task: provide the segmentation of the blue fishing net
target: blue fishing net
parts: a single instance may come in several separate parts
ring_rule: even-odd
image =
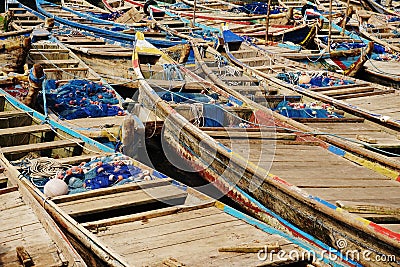
[[[351,84],[354,84],[354,81],[350,80],[336,78],[327,76],[326,74],[320,73],[311,74],[311,78],[309,83],[305,83],[299,84],[299,79],[303,73],[299,72],[290,72],[288,73],[278,73],[277,78],[288,83],[300,86],[301,87],[305,88],[320,87],[335,86]]]
[[[191,9],[191,7],[190,6],[185,4],[181,2],[177,2],[175,3],[170,5],[169,8],[172,9]]]
[[[168,102],[183,103],[194,103],[199,102],[206,103],[210,102],[211,98],[217,99],[218,97],[213,94],[213,95],[206,96],[206,95],[199,93],[195,93],[175,92],[158,92],[157,94],[159,95],[161,99]]]
[[[234,12],[242,12],[247,14],[251,14],[266,15],[268,11],[268,4],[265,2],[254,2],[252,3],[246,4],[242,6],[233,8],[229,11]],[[287,11],[284,8],[276,6],[272,6],[270,12],[270,14],[277,14]]]
[[[67,184],[69,188],[69,194],[90,190],[124,184],[131,182],[137,182],[143,180],[144,173],[142,169],[133,165],[129,158],[124,156],[109,156],[105,157],[97,158],[86,163],[83,163],[79,166],[74,166],[60,174],[59,178],[64,180]]]
[[[400,21],[400,17],[395,16],[391,16],[390,18],[389,16],[388,22],[393,22]]]
[[[310,105],[305,104],[299,105],[292,105],[290,102],[286,101],[281,101],[275,109],[275,111],[279,113],[284,116],[291,118],[340,118],[344,117],[334,112],[324,108],[318,107],[314,107]]]
[[[120,17],[122,14],[123,13],[117,12],[107,13],[103,13],[87,12],[90,15],[99,19],[113,21]]]
[[[69,120],[72,119],[92,117],[102,117],[119,115],[123,115],[124,111],[119,107],[114,105],[119,103],[115,92],[111,87],[107,87],[91,81],[83,80],[73,80],[59,87],[56,80],[48,80],[45,85],[46,95],[47,107],[55,112],[60,118]],[[43,105],[43,97],[39,97],[38,99]]]

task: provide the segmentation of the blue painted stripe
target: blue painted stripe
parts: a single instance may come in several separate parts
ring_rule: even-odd
[[[230,95],[228,98],[228,100],[240,106],[243,106],[243,101],[240,100]]]
[[[88,144],[96,147],[103,152],[108,153],[114,153],[114,149],[108,147],[100,143],[81,134],[57,122],[52,120],[48,120],[44,115],[34,110],[23,104],[10,95],[5,91],[1,89],[0,88],[0,93],[4,94],[5,97],[7,101],[8,101],[14,106],[19,109],[28,113],[30,113],[36,118],[42,121],[46,121],[53,127],[60,130],[65,132],[73,137],[81,139],[83,141]]]
[[[337,207],[331,203],[329,202],[327,202],[327,201],[315,196],[309,195],[309,198],[317,201],[323,204],[332,209],[336,210]]]
[[[271,234],[275,234],[283,237],[307,251],[312,255],[314,251],[318,259],[323,261],[331,266],[337,267],[348,266],[348,264],[344,263],[340,263],[336,261],[329,259],[329,254],[325,253],[321,254],[317,253],[312,245],[307,242],[288,234],[274,228],[264,223],[245,214],[226,205],[224,205],[224,212],[244,221],[249,224],[253,225],[265,232]],[[344,256],[335,250],[330,248],[329,247],[328,251],[333,254],[337,255],[337,259],[342,259],[346,261]],[[363,266],[359,264],[354,262],[349,261],[351,265]]]
[[[225,150],[230,153],[233,151],[221,143],[219,142],[218,141],[218,145],[225,149]]]
[[[264,212],[272,217],[274,217],[286,227],[291,229],[308,240],[309,240],[314,243],[318,246],[325,250],[330,251],[332,251],[332,248],[319,240],[298,228],[294,225],[284,219],[269,209],[267,208],[255,199],[249,195],[237,186],[235,184],[235,189],[242,194],[254,204]],[[362,265],[350,259],[348,259],[343,255],[339,252],[335,252],[334,254],[353,265],[358,266],[362,266]]]
[[[333,145],[331,145],[328,147],[328,151],[332,152],[333,153],[342,157],[344,157],[346,153],[346,151]]]

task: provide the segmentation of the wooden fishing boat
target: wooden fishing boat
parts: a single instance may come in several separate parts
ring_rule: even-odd
[[[39,11],[48,17],[54,18],[59,23],[94,33],[98,35],[107,37],[114,40],[124,43],[131,43],[134,39],[134,34],[136,30],[147,32],[152,36],[149,40],[158,47],[168,47],[183,43],[175,38],[168,39],[165,33],[150,31],[146,24],[145,25],[141,24],[135,26],[118,23],[108,20],[98,18],[89,13],[82,12],[81,6],[78,11],[77,11],[68,7],[58,5],[42,0],[37,0],[36,4]],[[88,10],[87,12],[92,12]]]
[[[364,116],[376,122],[382,121],[391,127],[397,128],[399,125],[398,121],[400,118],[398,112],[391,107],[398,99],[398,95],[393,89],[376,84],[355,79],[349,77],[348,79],[354,81],[350,84],[342,85],[339,87],[334,86],[322,87],[319,89],[313,87],[310,91],[306,88],[299,88],[295,91],[305,94],[334,105],[344,110]],[[243,68],[249,73],[253,73],[269,79],[273,76],[275,77],[281,72],[285,73],[292,72],[298,77],[305,70],[300,66],[292,63],[288,63],[278,56],[269,55],[262,50],[244,43],[239,39],[235,42],[225,44],[225,50],[226,54],[230,60]],[[340,81],[343,77],[337,74],[331,73],[328,74]],[[308,75],[307,79],[309,83],[310,78]],[[297,78],[296,83],[300,81]]]
[[[303,123],[309,127],[308,132],[319,131],[329,134],[337,135],[354,144],[361,145],[378,153],[385,155],[394,156],[390,153],[385,153],[400,146],[400,141],[397,137],[397,131],[386,128],[382,132],[382,125],[374,123],[363,116],[355,116],[342,110],[335,108],[329,104],[320,103],[320,98],[311,98],[312,94],[303,96],[297,91],[292,89],[293,85],[297,87],[299,91],[305,87],[312,91],[318,92],[323,89],[323,84],[327,86],[330,83],[332,88],[340,89],[340,83],[349,85],[360,82],[354,79],[335,79],[332,75],[329,79],[329,74],[319,71],[306,71],[295,73],[292,72],[277,74],[278,79],[270,80],[254,74],[252,76],[246,75],[243,70],[239,70],[230,64],[213,61],[218,52],[209,47],[206,51],[202,51],[203,48],[192,43],[193,48],[196,59],[196,70],[200,70],[214,83],[228,92],[238,97],[237,92],[260,104],[280,113],[282,115]],[[303,74],[313,80],[308,84],[296,84]],[[321,81],[320,88],[316,82]],[[328,94],[330,90],[326,87]],[[371,88],[375,85],[370,84]],[[294,84],[290,81],[296,81]]]
[[[371,195],[365,196],[367,189],[362,189],[357,183],[366,184],[365,178],[351,183],[347,193],[337,183],[342,184],[341,179],[360,177],[361,172],[372,180],[378,179],[381,187],[386,179],[392,191],[397,191],[400,184],[364,167],[355,170],[354,162],[361,162],[359,156],[316,138],[302,134],[297,135],[289,130],[296,123],[275,113],[268,113],[265,109],[243,98],[240,99],[228,94],[220,93],[219,98],[214,98],[217,103],[225,103],[217,108],[226,113],[224,118],[216,109],[212,115],[207,115],[207,110],[202,116],[213,120],[201,124],[202,120],[198,118],[189,106],[194,100],[199,105],[194,98],[180,106],[178,97],[188,91],[182,90],[176,95],[170,90],[171,98],[160,97],[155,90],[160,90],[160,86],[154,87],[151,82],[140,78],[140,103],[158,117],[164,119],[163,130],[163,140],[194,169],[202,176],[243,206],[247,211],[256,216],[260,215],[235,193],[230,193],[225,183],[234,184],[241,193],[250,193],[261,203],[284,219],[305,230],[324,242],[336,247],[337,240],[346,239],[346,250],[353,249],[370,250],[372,245],[382,244],[372,250],[387,255],[398,253],[399,241],[398,224],[393,224],[391,230],[372,222],[345,212],[334,205],[335,201],[354,201],[368,198],[372,202],[381,202]],[[158,61],[165,61],[165,56],[144,40],[142,36],[138,36],[133,57],[133,65],[139,78],[149,76],[149,67],[145,67],[147,63],[154,65],[151,69],[153,77],[161,77],[156,73]],[[317,185],[322,176],[327,178],[326,190]],[[397,206],[396,197],[382,200],[381,204],[389,202]],[[297,180],[299,176],[308,177],[304,183]],[[271,135],[271,126],[278,131],[275,136]],[[291,183],[307,188],[307,193]],[[295,161],[296,170],[288,170],[288,166],[292,167]],[[242,129],[243,123],[251,127]],[[320,167],[309,170],[311,165]],[[208,123],[215,123],[216,127],[211,127]],[[361,263],[366,264],[365,259],[360,259]],[[332,163],[338,165],[332,169]],[[208,90],[214,85],[208,85]],[[362,241],[356,240],[362,236]],[[294,133],[299,129],[293,128]],[[189,72],[184,72],[192,77]],[[221,92],[214,88],[215,92]]]
[[[219,21],[232,23],[249,25],[255,23],[265,25],[266,15],[257,15],[241,13],[236,15],[234,12],[226,12],[219,10],[210,10],[208,9],[202,10],[198,7],[194,13],[193,9],[189,10],[185,9],[183,10],[179,8],[174,8],[173,5],[164,5],[160,4],[160,6],[156,5],[150,5],[150,9],[154,12],[164,12],[167,10],[171,13],[175,14],[181,17],[185,17],[193,19],[196,21],[198,20],[205,21]],[[285,25],[291,23],[291,17],[292,13],[288,10],[286,13],[276,14],[270,14],[269,18],[270,24],[276,24]],[[143,8],[146,2],[139,1],[129,0],[125,1]]]
[[[84,261],[77,252],[58,226],[41,205],[18,180],[10,179],[11,175],[1,161],[0,174],[0,202],[2,205],[0,212],[2,223],[0,227],[2,235],[1,242],[0,263],[3,266],[86,266]],[[2,129],[4,134],[7,135],[6,129]],[[2,103],[5,104],[3,96]]]
[[[179,183],[152,169],[128,157],[113,153],[113,150],[77,133],[54,121],[48,119],[6,94],[0,97],[3,101],[3,119],[14,123],[3,129],[1,135],[3,144],[0,162],[6,170],[10,180],[18,183],[21,189],[31,194],[37,201],[35,205],[43,204],[44,209],[61,225],[73,244],[82,252],[90,266],[176,265],[219,265],[246,266],[260,264],[280,264],[284,263],[301,264],[336,264],[340,266],[349,266],[345,260],[332,260],[325,256],[322,249],[269,226]],[[101,180],[103,173],[111,166],[116,175],[123,177],[117,181],[126,183],[112,186],[104,182],[109,179]],[[272,250],[288,256],[291,251],[296,251],[300,256],[280,258]],[[68,183],[69,187],[54,187],[54,184]],[[16,134],[21,137],[24,143],[20,143],[15,140]],[[69,260],[73,266],[79,266],[79,262]],[[47,263],[51,250],[46,250]],[[121,171],[129,167],[129,174]],[[59,248],[69,244],[65,242]],[[104,181],[101,184],[93,181]],[[84,179],[80,170],[84,171]]]
[[[382,1],[368,0],[362,0],[361,3],[362,3],[364,7],[372,9],[372,11],[379,12],[377,13],[392,15],[397,16],[400,14],[399,7],[397,1],[387,0]]]
[[[356,16],[361,24],[360,32],[364,37],[384,46],[390,49],[395,52],[400,52],[400,47],[399,40],[397,32],[399,24],[400,18],[397,22],[395,16],[392,22],[389,21],[392,20],[388,16],[373,12],[362,10],[364,11],[357,11]],[[367,26],[370,25],[370,27]]]
[[[6,40],[0,40],[1,53],[0,58],[0,72],[3,76],[10,72],[15,72],[19,73],[23,72],[27,54],[31,46],[31,40],[29,37],[21,36],[15,36],[7,38]]]
[[[399,86],[399,79],[400,75],[398,65],[398,56],[395,51],[393,51],[389,48],[383,46],[377,42],[374,48],[371,56],[367,56],[368,60],[364,64],[359,76],[369,81],[375,82],[386,85],[391,87],[398,88]],[[346,36],[346,38],[352,40],[348,44],[349,47],[358,46],[363,47],[367,46],[371,42],[379,41],[375,39],[368,40],[354,33],[344,29],[336,24],[332,22],[332,27],[333,31],[340,32],[342,36]],[[365,30],[361,29],[358,31],[361,32]],[[354,27],[354,23],[352,23],[351,27]]]
[[[23,97],[32,95],[32,107],[36,101],[43,109],[45,114],[54,119],[58,120],[71,127],[94,138],[106,138],[113,142],[119,135],[121,126],[124,119],[124,112],[122,108],[123,99],[108,83],[89,67],[70,50],[65,46],[54,38],[48,36],[43,39],[33,43],[28,55],[27,65],[30,70],[29,73],[30,89],[24,88],[14,94]],[[35,31],[32,37],[37,39]],[[42,29],[39,33],[41,36]]]
[[[10,37],[17,36],[25,35],[29,35],[32,30],[30,29],[16,30],[12,30],[13,27],[10,27],[10,24],[12,24],[14,20],[15,15],[14,15],[13,11],[9,11],[4,14],[6,15],[0,14],[0,15],[2,26],[0,29],[0,39],[3,40]],[[9,21],[7,22],[4,21]]]
[[[325,61],[325,65],[329,64],[328,70],[333,71],[342,71],[347,76],[355,77],[370,57],[374,48],[374,43],[372,42],[365,44],[358,38],[352,38],[349,36],[336,29],[329,31],[326,27],[318,30],[315,40],[317,46],[325,51],[328,51],[330,61]]]
[[[75,30],[66,30],[53,33],[54,36],[82,60],[92,69],[109,83],[109,84],[121,86],[123,88],[137,88],[136,76],[131,69],[130,66],[132,50],[132,46],[126,45],[124,46],[121,44],[105,38],[101,38],[86,32],[79,32]],[[131,97],[134,93],[130,90],[129,92],[126,92],[126,96]]]
[[[11,19],[10,26],[11,28],[18,31],[25,31],[30,33],[36,27],[44,23],[44,20],[36,15],[34,11],[18,2],[13,0],[7,0],[8,10],[12,12],[13,14],[12,21]]]

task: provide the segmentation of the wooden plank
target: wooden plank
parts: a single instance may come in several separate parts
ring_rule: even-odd
[[[166,201],[169,202],[179,202],[175,204],[183,203],[187,193],[178,189],[170,185],[151,188],[147,188],[143,190],[130,191],[89,198],[61,203],[58,205],[71,216],[78,216],[126,208],[136,206]]]
[[[357,190],[353,188],[310,188],[306,191],[315,196],[318,196],[328,201],[353,201],[362,202],[366,199],[373,200],[385,198],[386,203],[390,204],[392,199],[396,204],[400,202],[400,197],[398,193],[400,188],[400,184],[396,187],[382,187],[364,188]],[[384,192],[384,195],[381,194]]]
[[[68,71],[66,72],[75,71],[87,71],[90,69],[86,67],[82,67],[80,68],[47,68],[43,70],[46,72],[59,72]]]
[[[215,201],[211,201],[202,204],[190,206],[176,206],[163,208],[155,210],[142,212],[128,215],[124,216],[120,216],[117,218],[111,218],[88,222],[81,225],[88,229],[92,229],[114,225],[128,223],[136,221],[144,221],[148,222],[150,218],[165,217],[168,215],[182,213],[207,208],[215,205]]]
[[[372,203],[368,203],[349,201],[336,201],[336,205],[350,212],[363,213],[371,213],[389,215],[400,215],[400,206],[397,206],[388,204],[384,205],[379,203],[377,204]]]
[[[284,140],[295,140],[296,138],[296,134],[284,133],[277,133],[255,132],[233,132],[227,131],[229,132],[217,131],[204,131],[206,134],[214,138],[234,138],[247,139],[245,138],[252,139],[263,139]]]
[[[16,146],[4,147],[2,148],[2,152],[6,155],[36,151],[39,151],[47,149],[51,149],[67,147],[71,147],[81,145],[85,144],[84,143],[81,139],[72,139],[70,140],[59,140],[50,142],[38,143]]]
[[[80,62],[77,60],[73,59],[69,59],[57,60],[48,59],[46,60],[34,60],[36,64],[49,65],[47,64],[56,65],[61,65],[65,64],[72,65],[78,65]]]
[[[24,134],[28,134],[40,132],[47,132],[52,131],[51,127],[49,125],[43,124],[39,124],[37,125],[32,125],[20,127],[16,127],[3,129],[0,129],[0,136]]]
[[[27,116],[29,115],[25,112],[21,111],[1,111],[0,114],[0,118],[16,117],[23,116]]]
[[[342,89],[335,90],[331,90],[327,92],[324,92],[324,95],[331,96],[335,96],[351,94],[369,92],[371,92],[375,90],[375,88],[371,87],[362,87],[360,88]]]
[[[294,120],[295,120],[302,123],[363,123],[365,119],[363,118],[294,118]]]
[[[123,185],[116,187],[100,188],[98,189],[71,195],[65,195],[54,197],[53,196],[52,201],[59,204],[60,203],[79,200],[108,195],[112,194],[116,194],[129,191],[142,190],[148,188],[161,186],[170,185],[171,178],[164,178],[166,179],[149,180],[151,181],[134,182]]]
[[[372,85],[369,83],[355,83],[353,84],[341,85],[333,86],[319,87],[309,88],[309,90],[316,92],[320,92],[333,90],[342,89],[358,87],[364,87]]]

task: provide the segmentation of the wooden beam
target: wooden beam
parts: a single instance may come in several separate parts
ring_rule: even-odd
[[[124,209],[136,206],[140,206],[158,202],[162,203],[165,202],[173,204],[183,204],[186,198],[187,194],[186,192],[181,190],[174,186],[169,185],[147,188],[144,190],[139,190],[123,192],[115,194],[109,194],[99,197],[93,197],[80,200],[65,202],[57,205],[71,216],[80,216],[98,213]]]
[[[302,123],[362,123],[364,122],[364,118],[292,118],[295,120]]]
[[[47,132],[51,131],[51,127],[49,125],[43,124],[40,124],[36,125],[31,125],[27,126],[10,128],[0,129],[0,136],[24,134],[29,134],[39,132]]]
[[[8,155],[12,154],[25,153],[35,151],[39,151],[49,149],[62,148],[69,147],[78,146],[78,144],[82,145],[85,143],[80,139],[72,139],[70,140],[59,140],[50,142],[38,143],[17,146],[3,147],[2,150],[3,154]]]

